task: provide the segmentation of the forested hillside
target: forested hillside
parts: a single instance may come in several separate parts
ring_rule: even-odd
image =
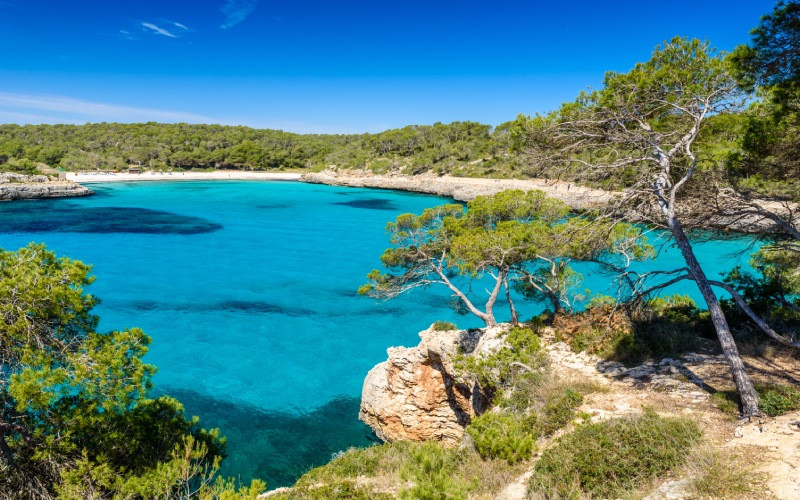
[[[410,126],[377,134],[349,135],[303,135],[274,130],[261,130],[237,126],[144,123],[140,124],[103,123],[80,125],[0,125],[0,164],[7,169],[29,170],[39,163],[70,170],[119,169],[131,164],[153,169],[224,168],[259,170],[278,169],[319,169],[332,165],[344,168],[370,168],[377,173],[399,168],[407,173],[417,173],[430,170],[461,175],[509,175],[514,173],[514,165],[508,154],[509,146],[507,126],[497,128],[473,122],[455,122],[447,125],[438,123],[431,126]]]

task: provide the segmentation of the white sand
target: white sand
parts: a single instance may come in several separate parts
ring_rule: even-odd
[[[146,172],[140,174],[124,173],[84,173],[66,172],[66,178],[77,183],[110,182],[155,181],[210,180],[300,180],[300,174],[296,173],[272,172],[230,171],[217,171],[213,172],[174,172],[170,173]]]

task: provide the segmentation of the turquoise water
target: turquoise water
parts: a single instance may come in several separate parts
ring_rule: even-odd
[[[379,190],[343,188],[290,182],[222,182],[94,184],[97,195],[88,198],[15,202],[0,205],[0,247],[13,250],[32,241],[43,242],[58,253],[93,264],[97,280],[90,291],[100,297],[101,329],[117,329],[138,325],[154,338],[147,361],[159,367],[155,380],[158,391],[178,397],[192,414],[200,416],[205,426],[221,428],[229,444],[223,472],[246,480],[259,476],[271,486],[285,485],[313,466],[327,462],[332,454],[352,446],[367,446],[375,437],[356,419],[363,375],[375,364],[385,359],[388,346],[417,344],[417,333],[438,319],[454,321],[461,327],[479,326],[479,322],[446,309],[447,293],[439,289],[421,290],[389,302],[379,302],[355,295],[387,243],[384,224],[403,212],[417,212],[448,200],[429,196]],[[697,244],[697,250],[713,278],[734,266],[749,240],[731,239]],[[657,263],[641,264],[641,269],[683,265],[675,248],[665,248]],[[609,277],[588,276],[584,286],[597,290],[611,288]],[[693,284],[687,282],[671,290],[699,297]],[[540,311],[537,305],[520,305],[524,318]],[[507,315],[497,307],[500,320]]]

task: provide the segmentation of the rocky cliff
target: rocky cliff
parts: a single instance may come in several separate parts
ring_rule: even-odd
[[[420,333],[421,342],[413,348],[396,347],[388,348],[388,360],[377,365],[369,372],[364,381],[359,418],[372,428],[381,439],[390,442],[404,440],[419,441],[434,440],[453,445],[460,443],[466,427],[474,416],[481,414],[487,407],[489,400],[474,381],[460,378],[453,368],[453,359],[457,354],[482,355],[495,351],[504,345],[503,335],[507,330],[507,325],[483,330],[436,331],[431,328]]]
[[[51,180],[48,176],[38,175],[26,175],[11,173],[0,173],[0,201],[6,201],[22,199],[73,197],[90,195],[94,192],[74,182],[65,180]]]

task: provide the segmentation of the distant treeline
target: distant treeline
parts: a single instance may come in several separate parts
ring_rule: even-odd
[[[260,170],[285,169],[319,169],[334,165],[341,168],[369,168],[376,172],[398,169],[408,173],[432,171],[462,175],[512,175],[515,167],[509,153],[509,134],[507,126],[494,127],[474,122],[455,122],[428,126],[409,126],[376,134],[331,135],[301,134],[236,126],[145,123],[130,124],[106,123],[79,125],[0,125],[0,168],[23,170],[42,164],[69,170],[120,169],[133,165],[154,169],[237,169]]]
[[[137,123],[133,124],[105,123],[78,125],[0,125],[0,171],[35,173],[42,164],[72,171],[126,169],[132,165],[155,170],[205,169],[281,170],[321,170],[332,166],[345,169],[368,169],[375,173],[398,172],[411,175],[429,172],[467,177],[518,178],[534,177],[557,178],[581,182],[571,177],[569,169],[542,165],[525,156],[528,117],[521,115],[516,119],[495,127],[475,122],[454,122],[449,124],[413,125],[374,134],[302,134],[240,126],[188,124]],[[698,138],[699,169],[706,171],[723,171],[770,192],[796,191],[800,164],[797,160],[796,122],[800,112],[783,112],[788,118],[776,119],[768,96],[741,112],[711,116]],[[589,183],[606,188],[627,187],[632,171]]]

